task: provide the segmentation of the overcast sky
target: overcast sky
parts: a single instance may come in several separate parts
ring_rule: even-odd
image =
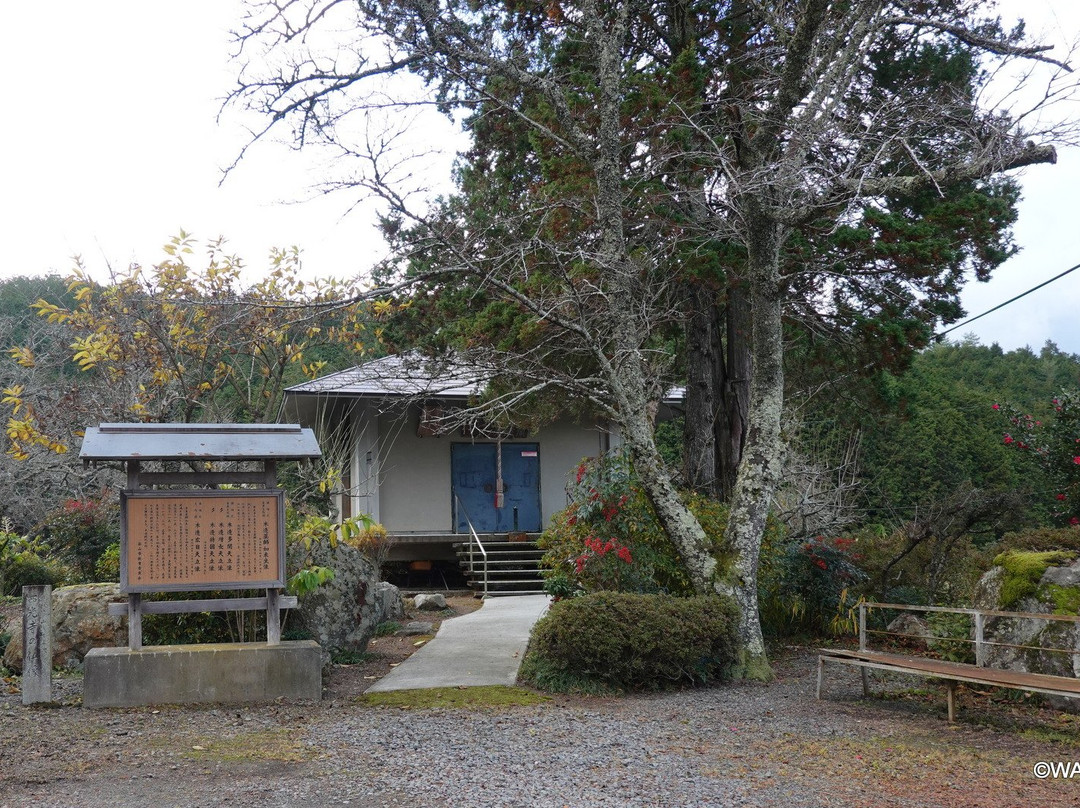
[[[374,208],[363,203],[345,215],[353,199],[314,196],[308,188],[318,177],[310,159],[272,143],[259,146],[220,188],[221,168],[232,161],[247,138],[237,115],[216,122],[221,99],[235,81],[228,31],[238,23],[240,0],[188,0],[180,4],[137,0],[56,0],[5,4],[0,32],[0,74],[6,78],[3,124],[0,128],[0,184],[4,199],[0,227],[0,277],[68,272],[73,254],[81,254],[96,276],[104,277],[108,265],[121,269],[134,261],[149,265],[162,259],[159,247],[182,228],[204,240],[225,235],[234,251],[257,269],[272,246],[300,246],[310,276],[353,276],[371,266],[384,250],[372,226]],[[1034,166],[1023,175],[1024,199],[1015,233],[1022,252],[1000,269],[989,284],[971,284],[963,299],[970,314],[977,314],[1080,262],[1080,222],[1074,197],[1080,185],[1080,149],[1063,149],[1056,166]],[[1007,349],[1028,345],[1037,350],[1049,338],[1065,350],[1080,353],[1080,271],[952,335],[974,332],[983,343],[997,342]],[[1080,4],[1070,0],[1010,0],[1001,7],[1007,20],[1019,10],[1029,20],[1029,28],[1061,43],[1080,34]]]

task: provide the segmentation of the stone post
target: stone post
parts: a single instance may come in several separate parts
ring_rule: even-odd
[[[24,705],[52,701],[51,684],[52,660],[52,630],[51,603],[52,587],[48,585],[35,585],[22,587],[23,603],[23,648],[22,701]]]

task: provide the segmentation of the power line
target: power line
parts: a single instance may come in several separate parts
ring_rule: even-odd
[[[937,333],[933,336],[933,340],[939,340],[949,333],[965,326],[1014,302],[1058,280],[1076,270],[1080,268],[1080,264],[1077,264],[1055,276],[1000,304],[973,317],[971,317],[943,331]]]

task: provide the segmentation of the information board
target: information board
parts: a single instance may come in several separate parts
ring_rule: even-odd
[[[172,591],[284,587],[284,494],[280,491],[252,490],[253,491],[121,491],[121,589],[125,592]]]

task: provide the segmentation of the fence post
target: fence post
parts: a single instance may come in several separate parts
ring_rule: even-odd
[[[52,648],[51,585],[34,585],[22,587],[23,623],[23,636],[22,704],[26,705],[52,701],[51,684],[52,660]]]
[[[984,642],[984,626],[985,616],[977,610],[974,615],[976,665],[980,667],[985,667],[986,663],[986,650]]]
[[[867,604],[864,602],[859,604],[859,651],[867,651],[867,630],[866,626],[867,610]]]

